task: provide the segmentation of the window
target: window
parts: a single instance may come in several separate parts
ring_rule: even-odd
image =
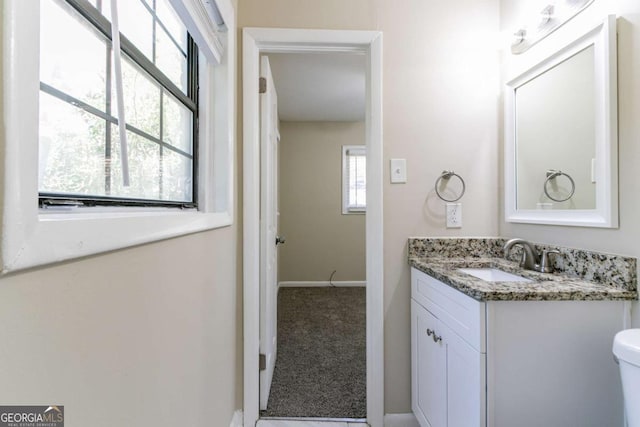
[[[116,52],[111,37],[111,1],[103,0],[91,4],[85,0],[47,0],[41,2],[40,25],[40,64],[39,185],[40,203],[45,205],[70,202],[96,204],[127,204],[195,206],[197,136],[197,116],[198,48],[167,0],[130,0],[117,2],[118,25],[122,35],[120,52]],[[124,116],[126,131],[121,135],[118,124]],[[124,115],[119,110],[118,105],[124,106]]]
[[[342,155],[342,169],[343,195],[342,214],[359,213],[364,213],[366,210],[366,151],[365,146],[350,145],[352,146],[343,146]]]
[[[2,2],[3,78],[0,82],[4,150],[0,151],[0,219],[0,274],[229,225],[233,218],[233,170],[235,138],[235,12],[230,0],[117,0],[117,15],[111,15],[111,0],[7,0]],[[111,30],[112,21],[120,30],[120,51]],[[128,159],[129,185],[125,181]]]

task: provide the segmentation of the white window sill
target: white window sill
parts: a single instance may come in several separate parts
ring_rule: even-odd
[[[359,214],[366,214],[366,209],[350,209],[348,210],[343,210],[342,214],[344,215]]]
[[[194,211],[178,211],[174,209],[149,209],[133,212],[115,208],[97,208],[97,211],[78,213],[41,212],[35,222],[25,222],[19,227],[8,230],[3,236],[3,261],[2,274],[24,269],[138,245],[231,225],[232,219],[229,213],[205,213]]]

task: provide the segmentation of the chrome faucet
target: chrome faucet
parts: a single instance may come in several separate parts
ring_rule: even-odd
[[[523,254],[520,263],[521,268],[547,273],[554,271],[553,270],[550,261],[550,255],[558,255],[560,252],[556,250],[543,250],[541,256],[532,244],[520,238],[515,238],[507,241],[504,246],[504,257],[508,258],[509,253],[512,248],[517,245],[521,246],[523,249]]]

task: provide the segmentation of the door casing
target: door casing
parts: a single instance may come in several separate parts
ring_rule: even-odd
[[[260,53],[274,53],[337,52],[366,55],[366,116],[365,120],[367,156],[366,272],[366,325],[367,421],[371,427],[383,427],[384,409],[384,362],[383,251],[383,165],[382,134],[382,32],[373,31],[319,30],[267,28],[244,28],[243,33],[243,273],[244,391],[243,395],[244,427],[254,427],[259,417],[259,347],[260,317],[260,158],[259,71]]]

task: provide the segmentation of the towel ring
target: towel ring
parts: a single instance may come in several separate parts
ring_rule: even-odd
[[[575,191],[575,183],[571,176],[561,171],[557,170],[549,170],[545,173],[547,177],[544,183],[543,187],[545,195],[550,199],[556,202],[564,202],[570,199],[574,195]],[[566,198],[562,199],[557,199],[551,196],[548,191],[547,186],[550,181],[562,175],[567,177],[571,184],[571,189],[570,193]]]
[[[435,191],[438,197],[442,200],[446,202],[453,202],[457,201],[461,199],[465,192],[466,187],[464,179],[453,171],[449,171],[445,170],[437,179],[435,183]],[[457,177],[460,181],[462,185],[462,189],[460,194],[457,198],[451,199],[446,198],[439,192],[438,187],[440,183],[443,179],[448,180],[453,176]]]

